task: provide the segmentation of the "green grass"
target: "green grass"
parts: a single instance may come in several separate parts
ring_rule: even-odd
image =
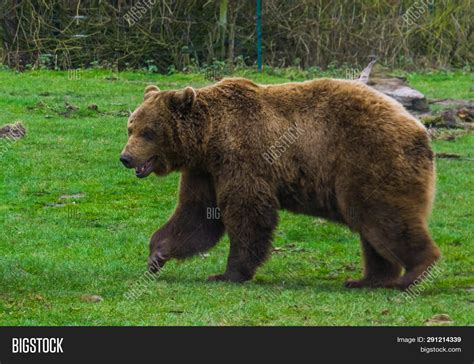
[[[228,237],[207,254],[181,262],[170,262],[156,280],[148,284],[143,295],[135,300],[126,300],[123,295],[142,278],[146,267],[149,237],[172,214],[176,201],[178,175],[140,180],[119,164],[118,156],[126,140],[126,110],[133,109],[141,102],[144,86],[152,81],[164,89],[208,84],[201,75],[182,75],[165,76],[128,72],[119,74],[116,80],[110,79],[111,71],[80,71],[80,80],[69,80],[67,73],[44,71],[22,73],[0,71],[0,126],[20,119],[29,131],[25,138],[13,143],[1,142],[7,149],[1,158],[0,213],[2,224],[0,231],[0,325],[421,325],[435,314],[447,313],[457,326],[473,324],[473,203],[474,135],[467,135],[455,141],[434,143],[435,151],[462,153],[466,160],[437,160],[438,183],[437,200],[430,225],[433,236],[443,252],[442,273],[414,302],[405,302],[400,292],[392,290],[349,290],[342,287],[344,279],[361,276],[361,260],[357,236],[344,227],[310,217],[282,212],[274,246],[280,248],[258,272],[254,280],[245,284],[207,283],[206,276],[224,271],[228,248]],[[409,74],[410,80],[430,97],[472,97],[473,74]],[[283,82],[286,78],[245,72],[246,76],[267,83]],[[83,302],[81,295],[101,295],[103,302]],[[76,106],[80,109],[63,116],[65,102]],[[86,108],[91,103],[98,104],[99,112]],[[83,194],[82,197],[60,198],[72,194]]]

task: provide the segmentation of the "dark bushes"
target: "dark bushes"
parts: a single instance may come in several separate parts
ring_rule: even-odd
[[[37,67],[75,68],[99,64],[120,68],[146,68],[152,71],[166,71],[170,68],[182,69],[198,66],[217,60],[239,61],[251,65],[256,60],[255,37],[255,2],[240,0],[191,0],[117,0],[113,1],[21,0],[3,1],[0,6],[0,21],[1,61],[14,68]],[[366,65],[369,56],[374,55],[389,66],[414,67],[471,66],[474,52],[473,25],[474,11],[469,0],[427,0],[407,1],[387,0],[337,1],[309,0],[291,1],[262,0],[264,63],[274,66],[326,67],[331,64]]]

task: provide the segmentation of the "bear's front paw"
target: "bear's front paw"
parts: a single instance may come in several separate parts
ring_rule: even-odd
[[[227,273],[227,272],[223,274],[212,275],[208,277],[208,281],[223,281],[240,283],[248,280],[252,278],[246,277],[245,276],[239,273]]]
[[[156,273],[163,267],[167,260],[160,252],[155,252],[151,254],[150,255],[148,259],[148,271],[151,273]]]
[[[364,279],[357,280],[349,279],[345,281],[344,286],[347,288],[363,288],[369,286],[369,282]]]

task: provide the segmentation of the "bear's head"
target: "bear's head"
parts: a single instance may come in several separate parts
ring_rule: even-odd
[[[137,177],[143,178],[154,172],[158,175],[164,175],[180,168],[180,151],[178,146],[177,129],[177,121],[180,116],[192,109],[196,96],[195,90],[190,87],[177,91],[161,91],[155,86],[147,86],[145,90],[144,101],[130,116],[128,120],[128,140],[120,156],[120,161],[128,168],[134,168]]]

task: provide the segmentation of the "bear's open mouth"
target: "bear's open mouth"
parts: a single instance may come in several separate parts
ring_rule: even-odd
[[[135,169],[136,175],[138,178],[143,178],[149,175],[153,170],[156,158],[157,157],[153,156],[145,162],[139,166],[138,165]]]

